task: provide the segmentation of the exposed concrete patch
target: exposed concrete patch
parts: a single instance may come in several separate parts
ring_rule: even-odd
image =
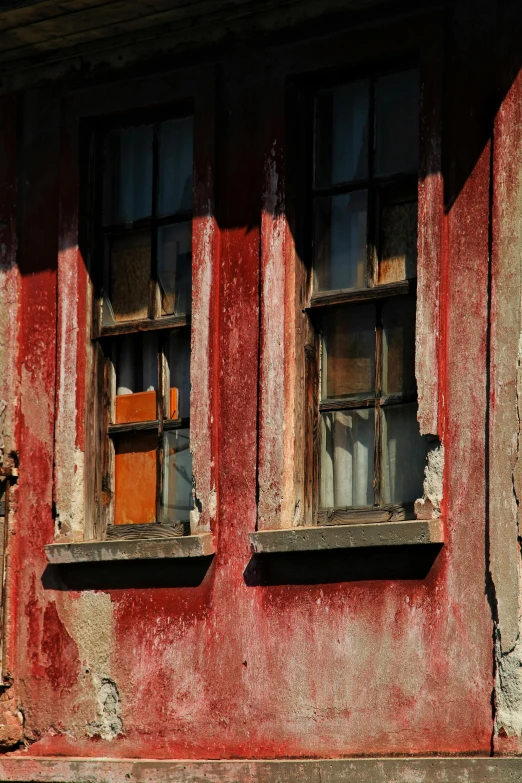
[[[19,708],[17,699],[9,687],[0,694],[0,749],[7,749],[14,748],[23,741],[23,726],[24,720],[23,715]]]
[[[56,508],[55,517],[55,537],[57,541],[65,539],[69,541],[83,541],[84,531],[85,503],[84,498],[84,452],[77,448],[74,455],[74,471],[72,485],[67,488],[66,497],[60,497],[62,503]]]
[[[522,641],[519,635],[513,650],[506,654],[502,654],[500,640],[497,635],[495,647],[497,662],[496,677],[495,700],[496,713],[495,718],[495,734],[510,737],[522,737]]]
[[[106,740],[110,741],[114,739],[122,732],[123,726],[122,720],[120,716],[121,710],[121,704],[118,690],[114,681],[109,678],[99,678],[95,676],[93,679],[97,689],[98,711],[98,719],[87,725],[87,733],[91,736],[98,736]]]
[[[84,731],[90,736],[99,736],[110,741],[122,732],[121,704],[117,685],[111,677],[110,667],[113,635],[113,606],[109,595],[101,592],[82,592],[77,600],[61,608],[61,618],[68,631],[76,643],[86,682],[85,692],[87,696],[88,703],[82,711],[84,716],[95,711],[95,717],[90,719],[85,717]],[[91,687],[87,687],[90,679]]]
[[[433,444],[427,456],[427,460],[424,473],[423,492],[423,497],[415,502],[415,512],[418,519],[432,519],[439,518],[441,513],[441,504],[443,496],[444,452],[444,446],[440,441],[436,440]]]

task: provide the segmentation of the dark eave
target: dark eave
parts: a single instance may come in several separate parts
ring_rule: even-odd
[[[298,27],[332,15],[339,15],[355,21],[358,17],[414,9],[418,12],[418,5],[407,0],[261,0],[38,0],[31,2],[8,2],[0,5],[0,69],[3,91],[21,87],[40,78],[54,65],[55,73],[49,78],[59,78],[63,63],[82,60],[82,68],[95,65],[110,52],[122,49],[127,51],[123,58],[128,61],[129,44],[134,52],[150,47],[171,51],[188,50],[244,36],[266,35],[272,31]]]

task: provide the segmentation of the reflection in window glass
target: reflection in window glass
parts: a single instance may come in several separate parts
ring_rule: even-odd
[[[418,105],[419,101],[419,83],[417,71],[409,71],[377,79],[376,85],[376,175],[389,175],[401,172],[416,171],[418,167],[419,133]]]
[[[157,390],[158,384],[158,347],[156,334],[146,332],[140,335],[124,335],[113,340],[112,352],[116,375],[116,395],[122,395]]]
[[[152,209],[152,159],[153,125],[145,125],[111,132],[108,137],[107,146],[104,203],[104,223],[125,223],[151,216]]]
[[[173,415],[174,411],[170,410],[168,414],[170,418],[188,418],[190,414],[190,334],[188,330],[176,329],[169,334],[166,350],[167,368],[166,389],[176,389],[177,407],[177,416]]]
[[[369,81],[363,81],[320,92],[316,99],[315,156],[315,186],[319,187],[366,178],[367,174],[369,95]]]
[[[114,524],[148,524],[156,521],[156,468],[158,437],[155,433],[130,433],[118,436],[115,440],[115,487]]]
[[[338,196],[316,199],[314,217],[314,249],[315,289],[320,291],[337,289],[365,287],[367,218],[367,191],[359,191],[352,193]]]
[[[322,377],[322,399],[353,396],[373,396],[375,389],[375,304],[364,304],[330,311],[323,321],[323,349],[321,373]]]
[[[379,284],[415,278],[417,262],[417,202],[411,202],[382,205],[380,219],[380,245],[378,279]]]
[[[161,299],[162,315],[184,314],[190,311],[191,299],[191,269],[192,245],[191,222],[185,222],[161,227],[158,231],[158,274],[161,291]]]
[[[150,232],[131,232],[122,235],[109,238],[109,293],[112,312],[115,322],[144,319],[148,317],[150,293],[151,258]]]
[[[339,508],[351,506],[365,506],[373,504],[374,427],[375,409],[364,409],[324,413],[321,417],[322,443],[320,466],[320,505],[325,508]]]
[[[192,507],[192,456],[190,450],[189,429],[177,429],[165,433],[164,439],[164,476],[163,483],[162,516],[164,522],[174,522],[181,521],[189,523],[190,518],[190,511]]]
[[[380,409],[383,422],[383,443],[384,447],[383,460],[384,495],[383,502],[389,504],[413,502],[422,496],[424,469],[428,446],[427,439],[420,435],[419,425],[417,421],[417,403],[393,406]]]
[[[416,388],[415,375],[415,326],[416,304],[414,297],[399,297],[395,299],[390,299],[384,303],[382,312],[383,332],[383,393],[388,394],[415,393]]]
[[[193,194],[192,180],[193,158],[193,117],[187,117],[162,123],[159,130],[159,180],[158,213],[161,216],[192,210]]]

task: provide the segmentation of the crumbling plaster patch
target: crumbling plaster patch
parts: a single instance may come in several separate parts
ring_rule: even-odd
[[[64,477],[61,482],[60,470],[57,470],[57,482],[62,488],[57,498],[55,514],[55,537],[57,541],[65,538],[69,541],[83,541],[85,518],[84,475],[84,452],[76,447],[74,454],[74,467],[72,483],[66,482]]]
[[[503,648],[499,623],[495,631],[495,656],[496,660],[495,693],[495,733],[499,736],[522,737],[522,637],[520,633],[522,626],[522,564],[520,558],[517,565],[519,590],[518,607],[518,632],[514,646],[510,649]],[[519,458],[520,442],[520,423],[522,400],[522,327],[521,329],[516,377],[516,429],[513,433],[510,451],[512,470],[512,494],[511,504],[518,528],[518,510],[522,493],[522,462]]]
[[[501,649],[500,640],[497,633],[496,637],[495,650],[497,663],[496,674],[495,701],[495,734],[510,737],[522,737],[522,640],[519,635],[514,648],[508,654],[503,654]]]
[[[432,444],[428,454],[424,473],[423,492],[423,497],[415,502],[415,511],[417,519],[432,519],[439,518],[441,514],[441,506],[443,495],[444,450],[443,444],[437,440]]]
[[[84,723],[70,728],[73,735],[86,733],[90,737],[98,736],[106,740],[112,740],[122,732],[121,704],[118,687],[111,675],[111,658],[113,634],[113,607],[110,596],[106,592],[81,592],[77,600],[64,602],[58,609],[60,617],[68,632],[77,644],[86,687],[82,689],[86,702],[80,712]],[[91,687],[87,686],[90,681]]]

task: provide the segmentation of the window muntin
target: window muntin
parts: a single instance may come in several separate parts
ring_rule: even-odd
[[[189,517],[192,504],[192,467],[190,447],[190,312],[191,308],[193,117],[188,114],[146,124],[131,124],[102,132],[97,145],[102,204],[99,213],[96,263],[102,267],[97,336],[103,355],[102,405],[106,407],[102,475],[105,526],[109,537],[125,537],[130,525],[143,536],[149,535],[145,526],[163,525],[165,530],[174,526],[178,533],[190,531]]]
[[[313,289],[310,311],[320,337],[318,522],[333,509],[383,509],[399,505],[412,512],[414,500],[421,496],[427,442],[420,435],[416,417],[416,389],[414,372],[418,138],[418,71],[412,70],[372,78],[321,90],[315,94],[312,194],[313,228]]]

